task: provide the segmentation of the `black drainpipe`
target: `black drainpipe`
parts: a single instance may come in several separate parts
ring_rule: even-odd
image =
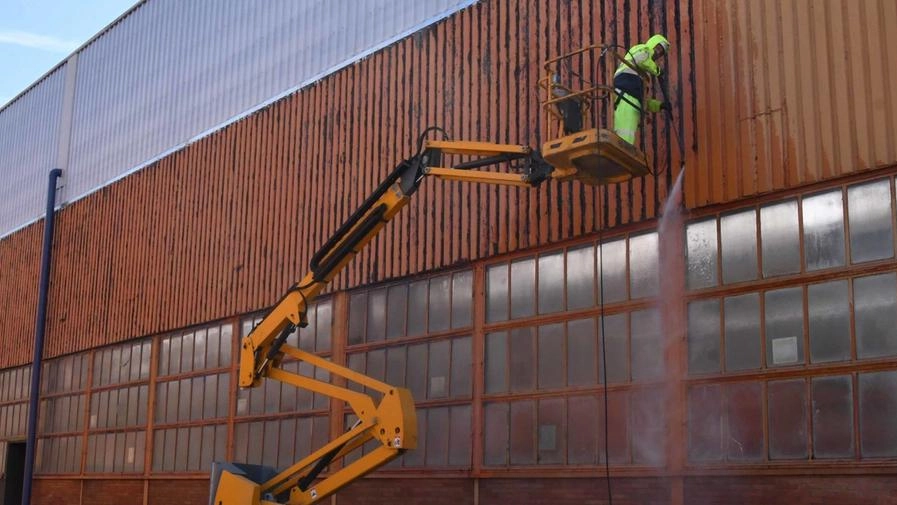
[[[35,327],[35,337],[30,390],[26,449],[22,495],[22,505],[30,505],[32,490],[33,470],[36,445],[36,432],[41,371],[41,366],[45,329],[52,250],[52,246],[55,215],[56,186],[57,180],[62,174],[62,170],[57,168],[50,171],[47,198],[45,221],[38,304]]]

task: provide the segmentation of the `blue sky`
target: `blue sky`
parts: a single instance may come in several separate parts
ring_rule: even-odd
[[[82,44],[135,4],[138,0],[0,0],[0,108],[67,57]]]

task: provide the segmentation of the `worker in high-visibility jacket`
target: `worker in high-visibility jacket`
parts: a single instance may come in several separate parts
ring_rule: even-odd
[[[615,99],[614,128],[615,133],[630,144],[635,144],[635,138],[639,123],[644,92],[642,79],[634,69],[622,62],[614,73],[614,87],[617,95]],[[663,35],[657,34],[649,38],[646,43],[633,46],[625,55],[625,60],[634,66],[652,76],[659,77],[663,72],[658,64],[664,57],[669,49],[669,42]],[[658,112],[662,110],[670,110],[671,106],[669,102],[649,98],[647,102],[647,109],[651,112]]]

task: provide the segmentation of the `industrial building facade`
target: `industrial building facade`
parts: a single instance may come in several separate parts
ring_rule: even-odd
[[[897,503],[897,258],[896,254],[897,88],[886,86],[897,65],[871,62],[869,48],[886,47],[885,28],[897,24],[894,2],[580,1],[455,3],[452,14],[127,174],[136,162],[119,158],[121,178],[58,210],[40,410],[34,503],[206,503],[211,460],[286,466],[344,431],[354,421],[343,403],[272,381],[250,391],[237,388],[237,346],[273,301],[303,274],[310,256],[394,166],[412,153],[417,135],[429,125],[442,125],[455,138],[536,145],[546,140],[538,98],[543,61],[559,53],[594,43],[632,44],[660,31],[674,44],[667,63],[677,108],[673,124],[657,115],[640,135],[660,174],[600,188],[552,182],[537,189],[499,188],[426,180],[410,204],[309,309],[310,324],[292,337],[292,344],[380,380],[410,388],[417,403],[419,447],[336,495],[339,503],[606,503],[608,463],[614,503]],[[24,441],[42,224],[38,221],[14,230],[0,240],[2,328],[0,350],[0,472],[6,479]],[[162,8],[166,0],[148,0],[122,19]],[[306,363],[287,362],[285,368],[329,381]],[[674,139],[681,133],[687,151],[682,159]],[[34,172],[42,182],[53,158]],[[674,188],[685,162],[681,194]]]

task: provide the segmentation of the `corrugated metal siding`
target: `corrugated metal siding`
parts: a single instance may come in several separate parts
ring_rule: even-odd
[[[0,338],[0,368],[4,368],[13,363],[20,364],[30,362],[33,350],[34,326],[38,296],[38,286],[43,228],[42,224],[36,224],[0,241],[0,319],[0,324],[3,334]]]
[[[332,0],[247,2],[240,0],[208,2],[184,2],[176,0],[149,0],[140,5],[79,52],[73,110],[70,159],[60,200],[70,202],[272,99],[307,84],[427,23],[470,4],[473,0]],[[62,88],[54,83],[40,83],[0,114],[0,131],[7,137],[27,137],[39,150],[52,150],[55,162],[57,142],[34,135],[34,128],[16,126],[17,110],[40,109],[32,102],[48,96],[62,103]],[[5,234],[39,217],[43,206],[38,203],[40,192],[28,184],[16,199],[4,200],[0,234]],[[46,175],[16,163],[20,151],[0,151],[0,163],[14,168],[17,178],[30,181]],[[58,116],[37,118],[56,129]]]
[[[59,126],[61,118],[65,77],[64,65],[47,76],[27,94],[7,106],[0,115],[0,173],[4,179],[0,189],[0,230],[9,230],[41,215],[44,211],[47,173],[56,166],[59,138]]]
[[[538,144],[544,140],[536,93],[542,62],[551,55],[602,39],[624,44],[662,30],[675,35],[687,12],[677,4],[665,12],[663,3],[644,0],[621,9],[621,2],[513,1],[501,0],[476,5],[310,87],[236,123],[65,209],[59,218],[47,353],[54,355],[250,311],[268,305],[303,274],[310,256],[398,162],[412,153],[417,134],[432,124],[445,126],[455,138]],[[339,289],[416,273],[502,253],[555,242],[599,230],[602,211],[608,216],[608,227],[656,217],[674,172],[605,188],[606,196],[576,183],[548,183],[535,191],[427,181],[410,205],[333,283]],[[648,128],[647,137],[652,154],[657,147],[662,165],[674,150],[665,142],[666,126],[660,121],[661,129]],[[8,358],[10,363],[27,361],[25,354]]]
[[[785,2],[770,0],[748,2],[720,0],[711,2],[695,2],[696,38],[697,138],[698,151],[690,157],[685,196],[689,207],[718,203],[897,163],[897,87],[891,83],[897,76],[897,57],[887,31],[897,25],[897,4],[892,0],[831,1],[793,0]]]

